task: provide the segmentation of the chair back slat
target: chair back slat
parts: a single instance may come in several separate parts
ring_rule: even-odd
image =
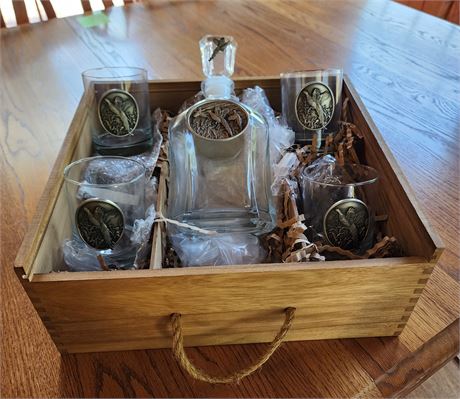
[[[29,23],[29,21],[26,8],[24,1],[13,1],[13,6],[16,18],[17,24],[24,24]]]
[[[454,23],[459,24],[459,0],[433,0],[429,1],[425,0],[395,0],[398,2],[410,7],[418,10],[438,17],[449,21]]]
[[[22,24],[32,23],[49,20],[56,17],[56,11],[53,4],[57,7],[57,11],[60,16],[64,16],[62,8],[66,11],[65,4],[69,0],[3,0],[0,4],[0,25],[2,28],[7,27],[13,27]],[[98,1],[82,0],[78,0],[82,7],[76,7],[78,3],[71,3],[77,8],[72,11],[79,13],[78,8],[84,12],[90,12],[131,3],[139,1],[137,0],[102,0]],[[27,1],[27,5],[24,3]]]

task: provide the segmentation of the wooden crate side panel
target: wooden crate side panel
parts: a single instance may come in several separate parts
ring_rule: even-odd
[[[25,282],[32,301],[40,304],[37,308],[58,347],[71,351],[81,351],[78,346],[100,350],[115,349],[125,347],[132,349],[144,342],[147,347],[166,347],[170,346],[168,317],[174,312],[183,313],[185,333],[189,334],[188,343],[194,345],[259,342],[271,340],[282,321],[282,310],[290,305],[298,308],[297,326],[293,331],[292,340],[363,336],[394,335],[401,331],[422,291],[431,268],[422,263],[404,265],[352,268],[297,270],[293,271],[182,275],[131,279],[63,281],[32,283]]]
[[[431,269],[425,263],[388,268],[378,265],[376,274],[373,267],[363,269],[339,269],[342,276],[326,283],[318,283],[326,278],[321,269],[312,270],[315,276],[309,275],[304,285],[298,271],[287,281],[281,278],[278,284],[296,295],[284,293],[281,299],[270,294],[276,290],[256,283],[258,273],[246,273],[244,278],[253,282],[239,287],[228,287],[230,297],[214,292],[207,292],[208,281],[190,281],[174,285],[173,281],[155,278],[156,284],[138,279],[132,279],[139,283],[120,294],[120,286],[113,286],[110,280],[101,280],[98,287],[89,287],[84,279],[78,286],[71,287],[62,282],[44,295],[43,291],[35,289],[56,283],[27,283],[29,294],[50,334],[61,351],[78,352],[171,347],[169,319],[170,313],[179,310],[183,315],[184,332],[187,346],[261,342],[267,342],[271,340],[282,322],[286,302],[297,307],[296,321],[288,340],[300,340],[397,335],[403,329],[423,289]],[[125,299],[120,303],[110,291],[117,292]],[[176,294],[172,299],[167,293],[175,286]],[[125,281],[114,280],[124,285],[132,285],[129,279]],[[177,292],[183,293],[173,304],[170,300],[177,297]],[[245,298],[243,292],[251,291],[250,299]],[[371,276],[380,283],[374,284],[368,281]],[[292,281],[299,282],[297,286],[293,286]],[[272,276],[267,276],[269,285]],[[336,270],[329,270],[335,275]],[[189,292],[193,287],[195,292]]]
[[[72,161],[75,148],[82,145],[80,141],[80,135],[82,131],[87,130],[87,109],[92,99],[87,96],[83,96],[79,104],[75,115],[69,128],[69,131],[63,143],[48,180],[43,193],[40,199],[34,216],[19,250],[13,266],[23,270],[26,275],[31,275],[34,268],[38,265],[39,269],[48,272],[52,270],[50,261],[53,261],[57,255],[53,252],[50,260],[45,260],[44,264],[36,261],[37,254],[42,248],[43,239],[49,232],[48,228],[50,219],[54,214],[59,196],[62,191],[62,187],[63,179],[62,175],[64,167]],[[56,231],[51,233],[55,235]],[[59,207],[63,204],[60,202]]]
[[[201,89],[201,81],[188,81],[186,82],[178,80],[166,80],[162,81],[153,81],[149,82],[150,100],[151,109],[153,110],[159,107],[176,113],[184,101],[190,99],[198,93]],[[272,106],[276,110],[281,111],[280,82],[279,76],[271,76],[267,77],[260,77],[256,78],[250,77],[238,78],[234,79],[236,95],[239,95],[244,88],[258,86],[263,87]]]
[[[169,336],[169,316],[152,316],[146,317],[123,319],[99,320],[54,323],[52,328],[62,336],[79,341],[91,340],[95,342],[101,342],[113,337],[113,339],[133,338],[165,338]],[[397,306],[388,306],[372,303],[364,303],[359,307],[354,304],[344,304],[340,310],[325,308],[319,305],[300,308],[296,311],[296,318],[295,329],[320,328],[325,326],[358,325],[377,323],[401,323],[409,316],[412,306],[401,305]],[[249,311],[238,311],[223,313],[213,313],[189,314],[182,317],[184,331],[189,335],[221,335],[237,333],[248,333],[260,330],[262,325],[266,331],[276,331],[280,326],[284,317],[282,309],[264,309]]]
[[[407,254],[414,256],[422,256],[433,262],[437,261],[442,251],[443,245],[440,239],[430,226],[416,202],[415,196],[397,163],[384,142],[382,136],[373,122],[350,82],[346,80],[344,87],[345,94],[350,98],[351,106],[350,106],[353,122],[358,126],[365,137],[366,144],[364,149],[365,163],[379,170],[379,198],[375,198],[378,202],[378,206],[381,210],[385,209],[388,216],[387,231],[396,237]]]
[[[295,323],[292,328],[291,333],[294,339],[302,339],[339,338],[341,333],[346,330],[346,336],[358,336],[366,331],[385,329],[385,335],[394,335],[399,333],[409,316],[411,307],[377,307],[369,303],[368,307],[364,304],[360,310],[346,305],[340,312],[334,311],[330,312],[318,306],[307,308],[297,309]],[[167,347],[171,337],[169,316],[104,321],[72,322],[51,325],[50,333],[58,345],[65,347],[88,344],[103,345],[108,342],[157,341],[158,347]],[[234,342],[235,337],[243,337],[258,334],[262,337],[268,337],[267,341],[271,340],[279,328],[284,317],[282,310],[265,310],[257,311],[185,315],[182,319],[184,333],[186,337],[186,343],[191,343],[199,339],[207,345],[214,344],[226,344]]]
[[[63,176],[64,167],[62,167],[57,182],[61,187],[57,194],[54,209],[50,216],[46,230],[43,235],[41,244],[37,252],[31,268],[34,274],[45,273],[52,271],[58,271],[63,262],[62,251],[61,249],[64,238],[70,238],[72,226],[71,221],[72,216],[69,211],[66,191]],[[90,156],[92,143],[89,125],[89,119],[85,118],[80,137],[77,144],[72,152],[72,155],[67,164],[88,156]]]

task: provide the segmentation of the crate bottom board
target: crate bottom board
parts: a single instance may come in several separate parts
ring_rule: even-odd
[[[50,331],[60,338],[77,342],[89,341],[94,342],[103,342],[109,340],[124,340],[127,336],[131,339],[158,338],[166,338],[170,336],[170,323],[169,316],[129,319],[119,319],[54,323],[45,321]],[[184,333],[191,336],[204,335],[208,336],[241,333],[250,333],[257,331],[276,332],[283,319],[283,312],[278,309],[272,310],[219,313],[213,313],[186,315],[182,315],[182,321]],[[321,306],[314,308],[299,308],[296,312],[296,317],[293,329],[320,328],[326,325],[331,327],[345,325],[384,323],[401,323],[407,320],[413,307],[404,305],[400,307],[396,307],[376,305],[370,306],[363,303],[363,307],[349,306],[342,306],[340,311],[330,310]]]
[[[405,322],[386,323],[357,324],[323,327],[311,327],[303,329],[294,328],[287,335],[284,341],[299,341],[369,337],[397,336],[404,328]],[[81,342],[70,341],[59,336],[53,336],[53,340],[61,353],[83,353],[154,349],[161,349],[172,348],[172,337],[131,339],[127,337],[123,339],[98,342]],[[188,335],[185,331],[184,344],[187,347],[265,343],[272,341],[282,323],[282,318],[277,328],[272,331],[263,332],[225,333],[221,335]]]

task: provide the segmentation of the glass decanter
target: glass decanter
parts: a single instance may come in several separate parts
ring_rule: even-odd
[[[270,231],[274,226],[270,187],[271,182],[270,167],[268,126],[264,118],[251,108],[241,103],[234,93],[234,83],[230,78],[233,74],[236,49],[237,45],[231,36],[211,36],[207,35],[200,40],[200,44],[203,72],[206,77],[201,86],[204,99],[197,102],[181,113],[171,122],[169,129],[169,152],[170,172],[168,204],[168,217],[175,220],[202,228],[223,233],[239,232],[260,234]],[[183,233],[193,233],[193,231],[183,228]]]

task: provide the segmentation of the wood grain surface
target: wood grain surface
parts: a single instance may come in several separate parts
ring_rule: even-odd
[[[459,54],[460,32],[458,27],[392,1],[301,1],[295,2],[253,1],[156,1],[108,11],[110,24],[86,30],[73,18],[1,31],[1,177],[1,396],[6,397],[167,397],[381,397],[400,396],[410,391],[458,352],[459,280],[458,214],[459,172]],[[287,70],[342,66],[352,81],[414,190],[424,212],[439,233],[447,248],[434,271],[405,329],[398,338],[369,338],[285,343],[260,372],[237,385],[217,386],[196,382],[185,376],[174,360],[170,350],[156,350],[60,356],[15,275],[12,264],[82,93],[81,72],[91,66],[134,65],[147,67],[151,78],[200,78],[201,71],[197,40],[207,32],[233,34],[239,43],[236,74],[240,76],[274,75]],[[261,344],[187,349],[188,354],[199,366],[222,373],[236,369],[257,356],[265,347]]]

